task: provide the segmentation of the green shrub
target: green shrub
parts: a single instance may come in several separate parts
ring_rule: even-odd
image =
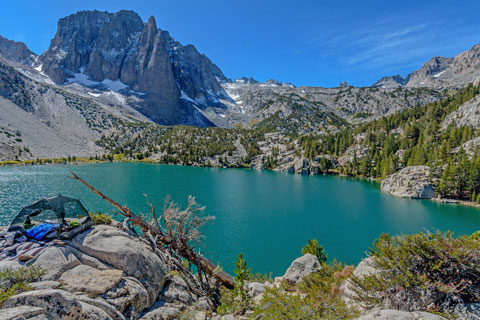
[[[322,269],[305,277],[297,286],[298,292],[292,293],[279,288],[267,288],[261,301],[254,311],[254,317],[258,317],[265,320],[282,319],[344,319],[349,319],[358,315],[358,311],[347,306],[340,296],[340,284],[352,275],[354,268],[351,266],[345,266],[339,263],[334,260],[332,263],[324,264]]]
[[[267,282],[273,282],[273,277],[272,279],[273,273],[271,272],[263,274],[259,273],[256,273],[253,275],[251,280],[253,281],[262,283]]]
[[[457,303],[471,303],[480,301],[480,241],[476,240],[478,235],[454,237],[451,232],[441,233],[422,232],[414,235],[404,235],[392,237],[387,234],[382,234],[380,238],[374,242],[369,254],[375,258],[374,267],[379,270],[389,270],[385,272],[380,272],[360,278],[353,276],[355,298],[367,308],[385,301],[395,308],[406,310],[427,310],[448,313]]]
[[[100,213],[89,213],[90,217],[94,222],[96,225],[103,224],[110,225],[112,222],[112,217],[111,215],[107,215],[99,212]]]
[[[15,269],[7,269],[1,272],[0,273],[0,306],[10,297],[25,291],[31,290],[30,283],[38,281],[45,273],[45,271],[38,267],[34,266],[30,266],[26,267],[22,267]]]
[[[314,240],[308,240],[308,244],[302,248],[302,252],[301,250],[302,255],[309,254],[316,256],[318,260],[322,265],[325,264],[328,257],[328,254],[326,254],[323,248],[323,247],[318,245],[318,240],[316,239],[312,239]]]
[[[480,241],[480,231],[477,231],[473,233],[469,236],[469,239],[474,240]]]

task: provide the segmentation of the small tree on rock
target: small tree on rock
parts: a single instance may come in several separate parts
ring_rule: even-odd
[[[323,247],[318,245],[318,240],[316,239],[312,239],[314,240],[308,240],[308,244],[302,248],[302,251],[301,251],[303,255],[307,254],[311,254],[317,257],[318,260],[322,265],[325,264],[328,257],[328,254],[326,254],[323,248]]]

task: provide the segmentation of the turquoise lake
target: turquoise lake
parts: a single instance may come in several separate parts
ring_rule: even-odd
[[[300,255],[301,249],[308,239],[317,238],[331,258],[355,265],[364,257],[373,240],[383,232],[394,234],[413,233],[425,230],[450,230],[458,234],[469,234],[480,229],[480,210],[473,207],[449,204],[442,204],[431,201],[400,199],[380,191],[379,183],[334,176],[305,176],[274,172],[236,169],[203,168],[133,163],[110,163],[89,165],[16,166],[0,167],[0,224],[5,225],[20,208],[39,198],[62,194],[68,196],[80,198],[90,211],[111,212],[112,208],[80,183],[67,178],[70,172],[74,172],[115,200],[130,207],[135,212],[150,212],[143,194],[148,194],[151,202],[161,209],[164,199],[167,195],[184,206],[189,195],[194,195],[199,203],[206,206],[206,213],[217,218],[203,229],[206,237],[200,250],[215,262],[220,262],[227,271],[232,272],[235,258],[242,251],[252,271],[263,273],[272,271],[274,275],[281,275],[293,260]]]

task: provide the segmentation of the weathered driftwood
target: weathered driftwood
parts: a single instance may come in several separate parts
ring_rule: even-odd
[[[142,219],[142,217],[135,214],[125,205],[123,206],[108,197],[96,189],[73,172],[71,178],[72,179],[79,181],[110,204],[117,209],[119,214],[127,218],[130,223],[139,227],[145,236],[149,234],[161,243],[169,246],[178,254],[186,259],[209,275],[214,277],[223,285],[228,288],[232,289],[234,285],[232,276],[222,270],[218,270],[216,265],[198,253],[191,247],[187,244],[181,241],[177,241],[169,235],[165,234],[160,228],[156,217],[154,214],[155,226]]]

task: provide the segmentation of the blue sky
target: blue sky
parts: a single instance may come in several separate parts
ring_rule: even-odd
[[[55,33],[58,19],[80,10],[95,9],[114,12],[123,9],[135,10],[145,21],[154,14],[159,28],[169,31],[174,38],[184,44],[191,43],[221,68],[227,77],[252,76],[261,81],[272,78],[297,85],[323,86],[332,87],[344,80],[356,86],[370,85],[384,75],[399,74],[403,76],[416,69],[433,56],[454,56],[480,42],[480,1],[396,1],[392,0],[336,1],[318,1],[248,0],[235,1],[215,0],[156,1],[140,0],[130,1],[114,0],[26,1],[3,1],[0,13],[0,35],[15,40],[25,42],[30,49],[37,53],[45,51]]]

